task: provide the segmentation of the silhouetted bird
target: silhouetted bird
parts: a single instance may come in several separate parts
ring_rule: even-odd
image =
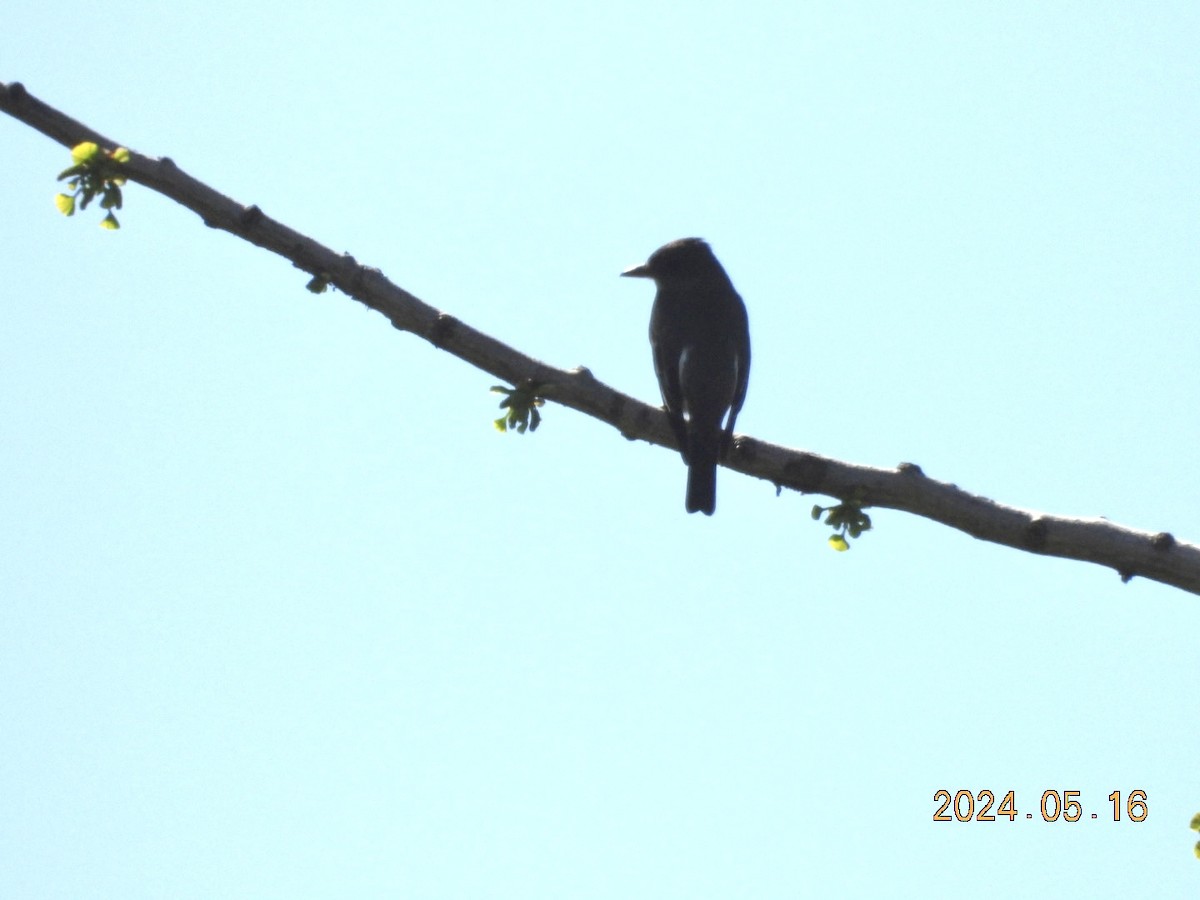
[[[748,320],[744,304],[708,244],[699,238],[686,238],[668,243],[654,252],[645,263],[622,272],[623,276],[653,278],[657,291],[650,322],[650,339],[656,372],[666,412],[689,470],[686,503],[687,512],[714,513],[717,462],[729,445],[737,415],[742,407],[747,389],[750,354]]]

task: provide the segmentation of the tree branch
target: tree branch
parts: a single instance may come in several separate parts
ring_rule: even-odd
[[[1034,553],[1098,563],[1115,569],[1125,582],[1138,575],[1200,595],[1200,545],[1179,542],[1171,534],[1136,531],[1104,520],[1053,516],[1007,506],[926,477],[918,466],[904,463],[894,469],[860,466],[738,435],[723,466],[804,493],[818,493],[869,507],[884,507],[916,514],[966,532],[974,537]],[[587,369],[561,370],[540,362],[430,306],[388,280],[379,270],[360,265],[350,254],[340,255],[264,214],[258,207],[241,205],[180,170],[169,158],[155,159],[133,152],[121,173],[196,212],[208,227],[219,228],[279,255],[385,316],[397,329],[404,330],[513,385],[532,384],[538,395],[608,423],[627,437],[678,449],[663,411],[613,389],[594,378]],[[0,109],[68,148],[89,140],[110,151],[119,144],[33,97],[18,83],[0,84]]]

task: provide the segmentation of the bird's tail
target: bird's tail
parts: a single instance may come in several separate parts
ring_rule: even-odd
[[[715,510],[716,463],[693,461],[690,466],[687,485],[686,506],[687,512],[691,513],[699,511],[711,516]]]
[[[715,509],[716,474],[720,443],[720,433],[707,440],[696,440],[694,433],[689,443],[689,472],[685,505],[688,513],[701,512],[707,515],[712,515]]]

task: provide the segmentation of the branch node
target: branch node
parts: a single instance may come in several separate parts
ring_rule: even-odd
[[[28,95],[24,85],[20,82],[13,82],[7,86],[6,92],[9,100],[16,104],[23,104]]]
[[[1136,574],[1136,573],[1131,570],[1117,570],[1122,583],[1128,584]]]
[[[743,435],[739,434],[734,436],[730,444],[729,453],[730,458],[735,457],[746,464],[753,464],[757,458],[757,453],[756,446],[753,440]]]
[[[913,477],[926,477],[922,469],[918,464],[907,462],[901,462],[897,467],[897,471],[901,474]]]
[[[1175,539],[1172,534],[1165,532],[1161,532],[1154,535],[1151,539],[1151,545],[1155,550],[1164,552],[1172,549],[1176,543]]]
[[[460,323],[454,316],[446,313],[439,313],[435,319],[426,338],[431,344],[439,349],[443,349],[446,342]]]
[[[358,263],[352,255],[345,253],[342,258],[343,264],[349,267],[348,273],[345,277],[347,284],[342,290],[369,307],[364,298],[367,280],[371,275],[379,274],[379,270],[370,268]]]
[[[1025,529],[1021,539],[1024,545],[1029,551],[1042,553],[1046,546],[1048,534],[1048,524],[1040,517],[1032,519]]]
[[[246,230],[257,225],[263,218],[263,212],[256,204],[243,207],[238,216],[238,225]]]

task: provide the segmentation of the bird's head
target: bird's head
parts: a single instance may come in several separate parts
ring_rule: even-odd
[[[700,238],[691,237],[676,240],[666,244],[654,251],[646,262],[623,271],[621,275],[625,277],[652,278],[657,284],[686,282],[696,278],[709,277],[718,272],[723,278],[725,273],[708,244]]]

